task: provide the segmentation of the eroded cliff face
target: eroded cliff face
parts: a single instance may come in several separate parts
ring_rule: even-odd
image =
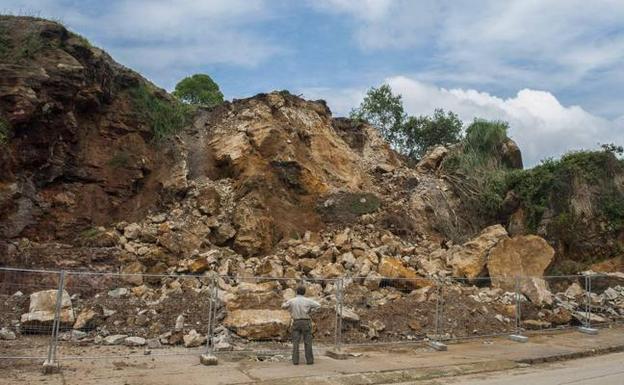
[[[145,100],[175,114],[179,103],[134,72],[116,63],[109,55],[55,23],[31,18],[0,17],[0,29],[7,31],[0,42],[0,147],[0,248],[5,266],[53,266],[154,273],[217,270],[226,274],[312,276],[349,274],[376,275],[380,259],[388,258],[422,275],[450,274],[468,259],[460,251],[487,226],[496,224],[477,218],[440,164],[455,150],[442,147],[432,149],[415,168],[407,167],[371,126],[342,118],[333,118],[324,101],[307,101],[282,90],[227,103],[210,110],[185,111],[185,125],[165,128],[167,136],[158,131],[164,125],[145,108]],[[525,217],[529,202],[510,193],[499,221],[512,236],[536,232],[550,241],[557,251],[556,263],[571,254],[553,233],[549,212],[545,212],[536,231]],[[570,207],[587,218],[593,230],[604,227],[593,213],[600,191],[585,181],[570,196]],[[501,163],[509,169],[522,168],[521,153],[513,141],[506,139],[498,153]],[[622,244],[622,235],[609,233],[605,239],[613,245]],[[622,171],[610,178],[622,192]],[[488,273],[480,261],[475,275]],[[553,199],[546,211],[556,207]],[[480,252],[479,262],[487,253]]]
[[[232,244],[235,250],[245,255],[255,255],[268,252],[281,239],[301,236],[307,231],[317,231],[325,227],[320,207],[340,193],[375,193],[373,171],[380,163],[392,168],[399,166],[397,157],[369,125],[358,128],[360,140],[351,147],[344,138],[350,136],[340,124],[332,120],[331,113],[323,102],[306,101],[285,92],[274,92],[226,104],[198,118],[192,131],[187,132],[184,140],[188,143],[189,179],[226,180],[230,181],[235,206],[229,215],[236,232]]]
[[[108,54],[92,46],[82,38],[69,32],[61,25],[43,20],[2,16],[0,20],[2,54],[0,62],[0,110],[5,136],[0,157],[0,238],[26,237],[38,240],[73,239],[80,230],[93,225],[109,224],[121,218],[137,218],[156,202],[161,185],[162,174],[176,157],[169,143],[154,144],[151,128],[136,107],[132,97],[132,90],[149,85],[141,76],[113,61]],[[154,97],[165,100],[169,97],[162,91],[154,90]]]

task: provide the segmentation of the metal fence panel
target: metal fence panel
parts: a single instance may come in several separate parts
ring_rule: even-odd
[[[200,275],[162,275],[48,271],[0,268],[0,359],[27,359],[46,360],[156,355],[215,353],[288,354],[291,350],[289,313],[281,308],[284,301],[294,296],[296,286],[306,286],[307,295],[321,303],[321,309],[312,315],[316,350],[346,346],[409,343],[429,340],[440,341],[514,334],[530,334],[581,326],[588,328],[609,326],[624,320],[624,278],[618,275],[592,274],[583,276],[454,278],[448,277],[402,279],[361,277],[323,279],[223,276],[210,272]]]
[[[211,306],[211,279],[207,276],[177,275],[173,276],[163,275],[119,274],[79,272],[66,273],[64,290],[71,296],[72,305],[76,315],[74,323],[67,325],[61,325],[57,353],[59,359],[71,359],[75,358],[183,354],[198,354],[206,350],[206,346]]]
[[[264,277],[218,276],[221,302],[221,309],[215,325],[215,352],[253,352],[264,353],[279,352],[288,353],[292,348],[290,331],[291,319],[289,312],[281,307],[283,303],[294,296],[296,287],[302,284],[306,289],[306,296],[318,302],[322,307],[311,314],[315,347],[328,347],[340,344],[340,304],[342,279],[305,279]]]
[[[71,309],[66,307],[69,297],[65,295],[59,297],[60,304],[57,300],[61,273],[52,271],[0,268],[0,359],[34,359],[43,361],[53,354],[51,341],[54,337],[54,331],[57,326],[57,307],[62,306],[60,318],[63,323],[70,321],[73,316]]]

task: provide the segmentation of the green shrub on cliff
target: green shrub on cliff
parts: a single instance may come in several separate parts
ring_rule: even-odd
[[[177,132],[189,123],[191,110],[188,106],[174,100],[168,100],[163,97],[156,96],[153,91],[146,84],[142,84],[131,90],[132,99],[136,109],[144,118],[150,126],[155,140],[159,141]]]
[[[454,186],[468,210],[481,220],[480,226],[490,223],[496,218],[503,200],[507,186],[507,175],[510,171],[501,162],[501,149],[504,142],[508,139],[507,134],[508,126],[506,122],[477,119],[467,128],[465,137],[456,149],[443,161],[442,166],[449,180]]]
[[[597,200],[591,204],[596,214],[607,222],[612,232],[622,229],[624,225],[624,194],[615,187],[614,176],[624,173],[624,162],[617,159],[611,151],[580,151],[566,154],[558,160],[547,159],[533,169],[510,173],[507,179],[507,188],[514,191],[519,197],[524,209],[529,230],[535,232],[543,218],[544,213],[548,210],[554,211],[555,221],[567,226],[558,226],[572,230],[577,228],[571,220],[574,216],[570,207],[570,200],[576,186],[585,186],[593,191],[592,195]]]

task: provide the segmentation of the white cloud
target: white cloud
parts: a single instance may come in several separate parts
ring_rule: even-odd
[[[487,84],[493,87],[567,89],[587,80],[595,71],[601,71],[603,77],[609,77],[624,87],[620,73],[624,64],[624,0],[567,0],[535,1],[529,0],[433,1],[429,0],[411,1],[375,2],[383,11],[376,12],[374,18],[366,15],[367,6],[359,6],[360,0],[325,0],[315,7],[320,11],[349,16],[354,20],[352,33],[362,49],[380,54],[389,50],[414,50],[414,56],[423,55],[429,65],[418,72],[418,77],[438,84],[442,82],[470,86]],[[423,52],[415,49],[423,46],[428,48]]]
[[[374,50],[392,48],[400,49],[413,47],[433,38],[434,28],[438,21],[437,15],[442,11],[440,3],[434,0],[413,1],[409,0],[318,0],[308,2],[312,7],[320,11],[341,15],[345,14],[353,17],[357,20],[357,25],[354,31],[354,36],[359,45],[366,50]]]
[[[563,106],[551,92],[528,89],[521,89],[514,97],[502,98],[472,89],[447,89],[402,76],[397,76],[385,79],[395,92],[402,95],[405,108],[410,115],[431,115],[436,107],[457,113],[466,124],[477,118],[507,121],[510,125],[509,135],[517,142],[522,150],[525,166],[533,166],[548,157],[557,157],[570,150],[596,148],[599,143],[622,142],[624,135],[624,117],[614,120],[608,120],[591,114],[578,106]],[[350,108],[359,104],[366,89],[354,89],[335,92],[331,89],[317,88],[316,93],[303,91],[305,96],[313,94],[315,98],[326,98],[330,107],[338,115],[348,113]]]

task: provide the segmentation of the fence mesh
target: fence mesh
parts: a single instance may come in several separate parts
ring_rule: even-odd
[[[312,314],[313,335],[317,345],[328,346],[337,344],[339,319],[337,310],[342,281],[335,279],[299,279],[260,277],[233,277],[221,276],[219,280],[219,290],[222,297],[221,308],[218,314],[215,327],[215,351],[256,351],[260,352],[285,351],[291,349],[290,334],[290,313],[282,308],[282,304],[289,299],[294,297],[297,286],[306,287],[306,296],[316,301],[322,306]]]
[[[436,302],[433,281],[427,278],[396,279],[386,278],[355,277],[344,279],[344,294],[342,314],[341,342],[347,345],[392,343],[422,341],[433,332],[435,325],[435,312]]]
[[[270,353],[277,352],[286,353],[291,349],[289,313],[281,307],[283,303],[294,296],[296,287],[302,285],[307,289],[306,295],[320,303],[322,307],[312,315],[315,346],[320,349],[345,346],[418,342],[428,340],[441,341],[512,334],[528,334],[581,326],[604,327],[624,320],[624,280],[621,276],[595,274],[582,276],[453,278],[449,277],[396,279],[372,277],[351,277],[324,279],[220,276],[211,272],[201,275],[155,275],[41,271],[0,268],[0,359],[30,358],[40,360],[131,356],[236,352]]]
[[[19,270],[14,269],[0,269],[0,358],[23,358],[43,360],[48,358],[56,318],[57,296],[61,273],[55,272]],[[60,317],[62,321],[68,320],[73,315],[67,307],[69,296],[62,296]],[[19,337],[28,336],[28,341]]]
[[[205,348],[208,333],[211,297],[213,280],[207,276],[173,276],[133,274],[127,275],[72,272],[66,274],[64,289],[70,296],[76,317],[71,324],[63,324],[58,339],[58,359],[65,359],[81,357],[88,355],[97,357],[127,355],[196,354]],[[85,349],[85,345],[89,345],[89,349]]]

